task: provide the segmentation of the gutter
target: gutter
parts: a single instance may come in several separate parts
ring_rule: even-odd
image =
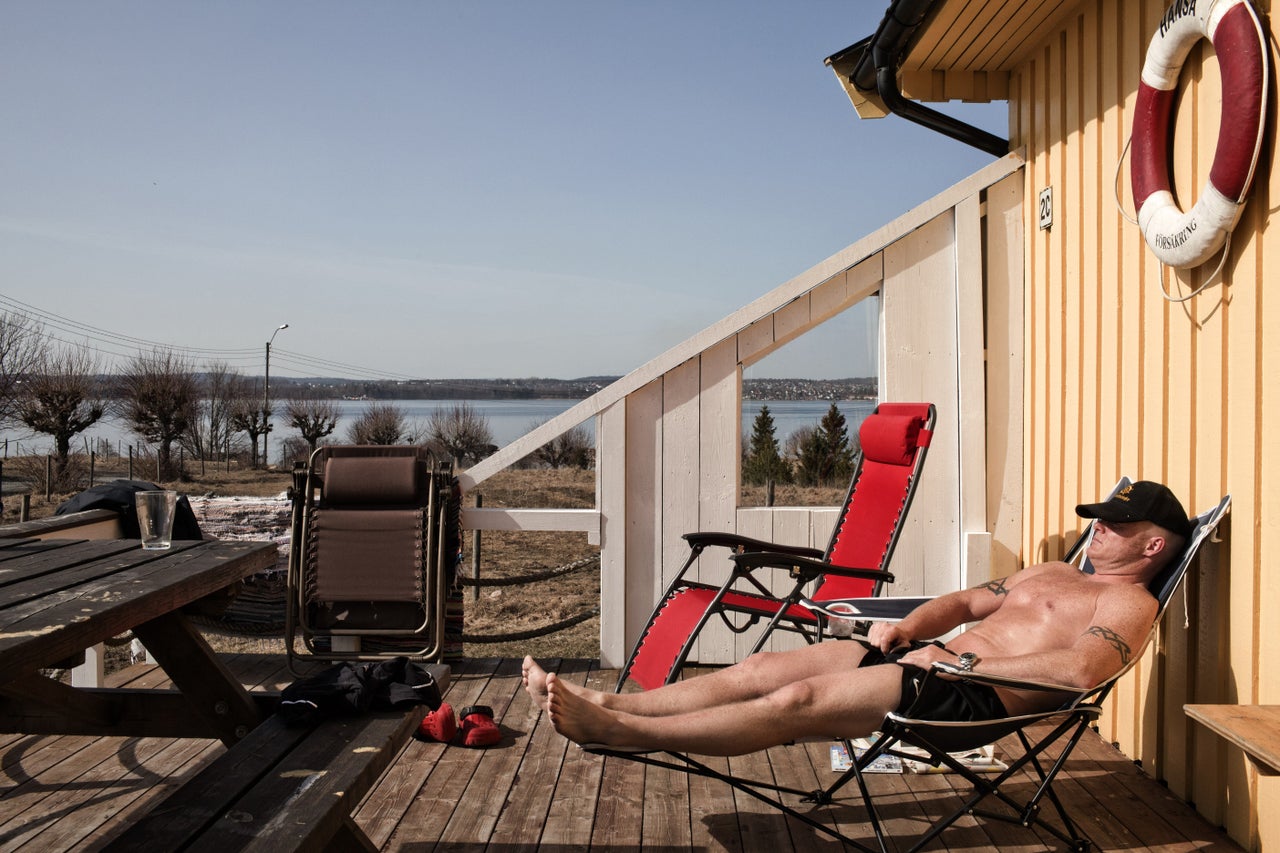
[[[979,149],[996,157],[1004,156],[1009,150],[1008,140],[906,98],[898,86],[897,71],[917,30],[925,23],[936,4],[936,0],[892,0],[875,33],[827,58],[825,63],[843,77],[846,69],[852,64],[853,70],[848,75],[849,83],[861,93],[877,96],[886,109],[896,115]]]

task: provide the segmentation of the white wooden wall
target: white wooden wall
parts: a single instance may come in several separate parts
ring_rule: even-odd
[[[882,400],[934,402],[940,415],[925,471],[891,567],[897,577],[894,594],[936,594],[991,577],[986,431],[992,416],[985,388],[985,290],[994,279],[1004,291],[997,301],[1006,306],[1021,302],[1021,282],[1008,276],[1009,258],[995,258],[1000,276],[990,276],[983,245],[1018,246],[1021,160],[1014,156],[1002,159],[757,300],[505,448],[462,475],[464,489],[507,466],[556,435],[594,415],[597,427],[597,505],[595,511],[464,510],[464,525],[472,529],[585,529],[601,545],[603,665],[620,666],[662,592],[688,556],[682,533],[701,530],[737,532],[764,540],[825,547],[836,514],[833,508],[738,508],[742,369],[865,298],[880,293],[882,314],[880,379]],[[750,641],[723,630],[708,632],[691,659],[717,664],[740,659]],[[707,551],[697,569],[704,580],[722,580],[729,566],[722,552]],[[1002,399],[995,416],[1006,434],[1020,435],[1020,408]],[[1021,454],[1021,444],[1012,440],[1002,449],[1008,456]],[[988,216],[988,197],[1001,199],[997,216]],[[991,222],[1002,231],[998,238],[986,233]],[[1008,363],[997,366],[1006,385]],[[997,470],[1010,469],[1009,459],[1001,458]]]

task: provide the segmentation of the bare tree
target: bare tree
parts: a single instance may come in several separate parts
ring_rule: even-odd
[[[17,405],[18,419],[33,431],[51,436],[54,442],[54,480],[62,486],[70,455],[70,443],[73,438],[100,420],[106,412],[106,405],[98,385],[96,364],[87,347],[68,345],[64,347],[46,349],[42,357],[23,383]]]
[[[262,396],[256,392],[255,383],[246,383],[229,405],[229,423],[232,430],[247,433],[251,451],[251,466],[255,468],[259,467],[259,452],[258,439],[268,434],[272,429],[271,419],[272,411],[270,407],[264,408],[262,404]],[[265,440],[261,463],[264,468],[268,463]]]
[[[217,361],[209,364],[203,374],[198,416],[194,418],[182,440],[183,444],[193,455],[202,460],[215,459],[230,446],[232,433],[237,432],[232,423],[232,407],[245,394],[244,389],[248,384],[247,380],[224,362]]]
[[[530,454],[530,460],[539,465],[554,469],[569,467],[584,469],[591,467],[592,455],[592,442],[586,427],[578,425],[553,439]],[[542,422],[536,422],[530,425],[530,431],[540,426]]]
[[[446,408],[438,408],[430,415],[427,426],[428,443],[435,452],[453,459],[460,465],[474,464],[495,451],[492,432],[487,418],[468,403],[462,402]]]
[[[389,403],[372,403],[349,427],[348,433],[351,443],[358,444],[392,445],[400,442],[406,431],[404,415],[398,407]]]
[[[813,435],[816,430],[815,425],[806,425],[798,428],[789,434],[783,444],[782,458],[793,468],[799,461],[803,448],[813,440]]]
[[[198,417],[200,394],[199,383],[192,364],[188,359],[168,349],[155,349],[148,353],[141,353],[128,364],[121,379],[121,402],[125,416],[134,431],[147,441],[156,445],[158,477],[163,480],[174,480],[179,474],[172,462],[172,448],[188,431],[192,422]]]
[[[48,345],[41,326],[25,314],[4,312],[0,314],[0,424],[12,421],[17,415],[22,383],[41,363]]]
[[[336,428],[339,416],[339,408],[335,400],[305,399],[290,399],[286,405],[285,416],[290,426],[298,430],[308,447],[308,456],[315,452],[320,440],[332,434]]]

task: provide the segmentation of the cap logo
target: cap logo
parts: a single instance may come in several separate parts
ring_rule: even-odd
[[[1126,486],[1115,495],[1115,499],[1128,502],[1130,499],[1129,494],[1133,488],[1133,484]]]

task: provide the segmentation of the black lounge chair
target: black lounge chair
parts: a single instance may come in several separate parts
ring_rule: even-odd
[[[875,761],[885,755],[947,767],[973,786],[973,792],[952,812],[936,821],[907,850],[920,850],[965,815],[1042,829],[1077,851],[1089,851],[1091,842],[1081,833],[1052,786],[1081,738],[1102,713],[1102,705],[1114,685],[1143,655],[1145,644],[1124,668],[1098,686],[1085,690],[1059,685],[998,678],[976,672],[964,673],[954,666],[940,661],[933,668],[980,683],[1069,694],[1069,698],[1055,710],[971,723],[944,722],[913,718],[908,714],[889,713],[869,747],[859,755],[845,742],[853,765],[831,785],[820,790],[805,791],[776,784],[770,780],[741,779],[682,753],[640,752],[588,746],[589,751],[720,780],[738,790],[775,807],[798,820],[859,850],[886,853],[891,847],[864,775]],[[1155,634],[1165,610],[1203,542],[1211,537],[1230,506],[1229,494],[1213,508],[1200,514],[1178,560],[1153,579],[1148,588],[1160,603],[1145,645]],[[857,783],[878,847],[871,847],[782,799],[784,795],[797,798],[805,806],[832,804],[837,793],[852,781]],[[1015,734],[1023,752],[997,774],[971,768],[957,754],[977,749]],[[850,604],[879,614],[872,618],[889,618],[883,606],[897,604],[902,619],[921,599],[853,599]],[[1022,799],[1001,788],[1011,780],[1021,781],[1029,771],[1038,783],[1029,797]],[[845,611],[830,609],[839,602],[809,602],[805,606],[837,618],[847,618]],[[1093,529],[1092,522],[1066,555],[1069,561],[1083,552]],[[1040,810],[1046,800],[1053,805],[1062,827],[1045,820]],[[1046,732],[1028,730],[1034,725],[1042,729],[1045,723],[1052,727]],[[1081,571],[1091,572],[1087,557],[1081,564]],[[999,810],[985,808],[990,799]],[[1130,483],[1122,478],[1116,491]]]

